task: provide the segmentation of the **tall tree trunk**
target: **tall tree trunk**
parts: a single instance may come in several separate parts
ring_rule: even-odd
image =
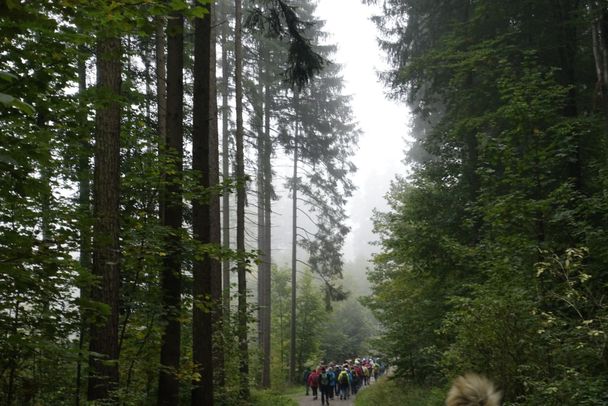
[[[90,168],[89,161],[90,147],[87,115],[84,111],[84,101],[81,101],[83,110],[82,116],[80,118],[80,125],[83,130],[81,136],[81,148],[78,165],[78,195],[80,218],[80,224],[79,228],[80,236],[79,262],[82,270],[89,271],[91,266],[91,232],[89,223],[90,209]],[[76,406],[80,405],[81,394],[82,390],[82,355],[84,344],[86,327],[84,314],[81,308],[80,313],[81,319],[79,333],[79,347],[76,369],[75,402]],[[77,67],[78,75],[79,95],[83,97],[86,87],[86,60],[83,54],[79,56]],[[80,286],[80,297],[85,298],[89,296],[86,288]],[[80,47],[80,51],[84,53],[84,47]]]
[[[229,84],[230,70],[228,62],[228,48],[227,50],[229,28],[227,23],[223,23],[221,39],[222,59],[222,168],[223,180],[226,181],[230,178],[230,171],[229,148],[230,141],[229,126]],[[228,323],[230,319],[230,260],[227,258],[223,260],[222,268],[223,292],[223,318],[225,322],[224,327],[227,333]],[[222,199],[222,242],[223,246],[227,251],[230,247],[230,200],[228,188],[224,188]],[[227,18],[228,14],[226,10],[226,2],[222,0],[222,16]]]
[[[241,0],[235,0],[235,85],[236,107],[236,176],[238,184],[237,189],[237,251],[241,254],[245,254],[245,211],[246,185],[244,169],[244,140],[243,117],[242,60],[242,4]],[[246,265],[243,260],[239,260],[237,269],[238,277],[238,325],[239,371],[240,375],[239,390],[239,398],[245,401],[249,400],[249,385],[248,380],[249,374],[247,324],[247,297],[246,274]]]
[[[8,375],[8,381],[6,387],[6,395],[5,397],[7,406],[12,406],[15,395],[15,381],[18,363],[17,357],[19,356],[14,352],[8,355],[8,362],[7,369],[9,370]],[[12,336],[17,336],[20,320],[19,321],[20,311],[19,313],[21,302],[18,300],[16,300],[15,305],[13,322],[11,328]]]
[[[229,103],[229,79],[231,75],[230,68],[228,61],[228,45],[229,25],[227,21],[229,16],[228,9],[228,2],[225,0],[221,0],[221,18],[223,19],[220,39],[222,66],[222,86],[221,90],[222,96],[222,178],[225,183],[230,177],[230,171],[229,146],[230,142],[229,123],[230,110]],[[230,328],[230,315],[231,295],[230,291],[231,283],[231,266],[230,259],[227,257],[223,259],[221,266],[222,270],[222,329],[220,333],[222,346],[226,348],[231,339]],[[230,191],[228,187],[224,187],[221,204],[222,217],[221,222],[221,239],[223,247],[226,251],[230,249]],[[223,389],[225,386],[225,369],[221,368],[218,375],[218,387]]]
[[[212,283],[211,258],[206,254],[203,259],[195,261],[193,267],[193,323],[192,327],[193,345],[193,359],[196,371],[201,380],[193,382],[191,404],[194,406],[213,405],[213,375],[212,344],[213,330],[211,312],[211,300]],[[193,168],[200,178],[200,185],[205,190],[209,190],[210,182],[210,84],[211,20],[210,15],[195,19],[194,60],[193,124]],[[209,202],[198,197],[192,202],[194,238],[201,244],[210,244],[210,219]]]
[[[272,210],[271,204],[272,200],[272,169],[271,164],[272,146],[270,138],[270,119],[269,115],[270,111],[269,104],[270,100],[269,91],[269,87],[267,84],[266,89],[265,118],[266,122],[265,127],[265,153],[264,166],[265,174],[264,178],[265,184],[265,193],[264,197],[265,201],[264,207],[265,211],[264,222],[265,220],[264,230],[265,236],[264,241],[265,245],[264,250],[266,256],[264,264],[265,306],[265,333],[262,346],[264,355],[262,381],[262,387],[267,388],[271,388],[271,333],[272,329],[271,318],[271,296],[272,244],[271,240],[272,236],[271,230],[272,224],[271,218]]]
[[[98,38],[97,47],[97,85],[101,95],[107,95],[108,99],[97,108],[95,122],[95,159],[94,182],[93,274],[100,281],[91,288],[91,299],[109,306],[108,316],[92,322],[90,330],[88,401],[110,399],[114,390],[118,387],[119,374],[118,365],[118,318],[120,255],[119,236],[120,140],[120,106],[118,98],[121,90],[121,38]]]
[[[296,282],[297,278],[297,212],[298,178],[298,162],[299,158],[298,154],[299,122],[298,116],[299,102],[299,95],[297,91],[294,95],[295,113],[294,152],[292,192],[292,249],[291,296],[290,347],[289,381],[294,384],[296,376],[296,315],[296,302],[297,294],[296,290],[297,286]]]
[[[263,263],[263,303],[261,303],[264,309],[263,317],[264,323],[264,332],[261,343],[263,356],[262,365],[262,388],[270,388],[271,384],[270,368],[271,362],[271,271],[272,255],[271,251],[272,247],[271,238],[271,218],[272,210],[271,206],[272,198],[272,169],[271,165],[272,147],[270,136],[271,89],[269,68],[270,64],[269,59],[271,54],[265,49],[264,58],[264,110],[263,155],[262,163],[263,169],[263,186],[264,194],[263,198],[264,216],[264,225],[263,230],[264,234],[262,250],[265,256]]]
[[[161,276],[161,290],[164,324],[161,339],[158,404],[171,406],[179,404],[179,385],[178,376],[180,356],[181,325],[179,320],[181,309],[181,241],[180,237],[182,221],[182,192],[183,122],[183,15],[174,12],[167,22],[167,92],[166,137],[163,148],[164,166],[170,169],[165,173],[161,201],[161,223],[167,230],[165,245],[166,254],[163,258]]]
[[[216,63],[217,59],[216,51],[217,33],[217,7],[213,2],[210,6],[210,13],[212,25],[210,43],[210,75],[210,110],[209,175],[210,186],[216,191],[212,195],[209,203],[210,217],[210,243],[217,247],[221,246],[220,200],[216,190],[219,185],[219,145],[218,122],[217,87]],[[215,376],[214,380],[216,388],[222,388],[225,383],[224,365],[225,361],[224,350],[225,346],[222,331],[223,319],[222,296],[222,264],[218,258],[211,258],[211,287],[214,306],[212,315],[213,321],[213,360]]]
[[[264,263],[266,260],[266,254],[264,250],[266,246],[264,229],[265,223],[265,201],[264,158],[265,154],[263,118],[264,109],[263,105],[264,101],[264,80],[262,76],[262,62],[261,57],[258,60],[258,92],[260,97],[254,109],[256,115],[255,119],[257,134],[257,207],[257,248],[259,253],[258,272],[258,346],[261,365],[266,355],[264,352],[263,343],[266,329],[265,322],[265,296]],[[259,386],[263,387],[262,382],[260,378]],[[258,46],[263,47],[261,41]],[[263,367],[261,371],[263,376]]]
[[[600,104],[600,107],[608,122],[608,8],[602,6],[600,2],[594,1],[591,9],[593,14],[592,29],[592,40],[593,52],[596,70],[596,102],[593,104]]]
[[[164,33],[165,19],[162,17],[158,17],[156,23],[155,60],[156,78],[157,90],[156,88],[157,98],[157,122],[158,130],[159,148],[163,148],[167,132],[166,128],[167,124],[166,113],[167,115],[166,64],[166,56],[165,52],[166,44],[165,31]]]

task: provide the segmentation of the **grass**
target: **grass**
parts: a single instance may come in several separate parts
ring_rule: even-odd
[[[286,386],[276,390],[287,396],[300,396],[305,394],[305,386],[303,385],[293,385],[289,386]]]
[[[354,404],[357,406],[398,405],[403,406],[443,406],[445,397],[444,390],[437,388],[427,388],[415,386],[411,384],[404,383],[395,379],[383,378],[376,384],[372,385],[358,394]]]
[[[251,404],[257,406],[296,406],[299,404],[289,396],[283,393],[279,393],[271,390],[254,390],[252,393]]]

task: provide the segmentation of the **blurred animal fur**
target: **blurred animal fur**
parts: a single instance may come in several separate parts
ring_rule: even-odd
[[[448,394],[446,402],[446,406],[500,406],[502,396],[501,392],[496,390],[493,383],[485,377],[475,374],[469,373],[456,378]]]

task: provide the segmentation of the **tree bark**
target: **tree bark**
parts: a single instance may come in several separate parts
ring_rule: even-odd
[[[95,121],[95,158],[94,181],[93,272],[99,283],[94,285],[91,290],[91,299],[109,307],[109,315],[98,320],[93,320],[90,328],[88,401],[111,399],[113,391],[117,389],[119,380],[118,359],[118,319],[120,256],[119,235],[120,157],[120,123],[121,113],[119,100],[121,89],[122,50],[120,37],[98,38],[97,47],[97,85],[104,100],[97,109]]]
[[[595,2],[592,8],[594,16],[592,23],[592,45],[597,77],[596,86],[596,106],[599,102],[602,111],[608,122],[608,9]]]
[[[155,55],[156,63],[155,65],[157,82],[157,120],[159,143],[159,148],[163,148],[167,132],[166,128],[167,122],[166,116],[167,112],[166,67],[166,56],[165,52],[166,44],[165,31],[164,33],[165,19],[162,17],[158,17],[156,24],[156,30]]]
[[[297,265],[297,203],[298,181],[298,152],[299,124],[298,120],[299,96],[297,92],[294,94],[295,114],[294,149],[294,153],[292,191],[292,236],[291,293],[290,348],[289,382],[294,383],[296,379],[296,323],[296,311]]]
[[[230,177],[229,146],[230,141],[229,126],[229,83],[230,71],[228,61],[228,51],[227,47],[228,41],[228,24],[224,23],[222,30],[221,40],[222,58],[222,168],[223,180],[227,181]],[[228,322],[230,319],[230,261],[227,257],[222,263],[223,317],[225,323],[224,328],[228,328]],[[222,199],[222,245],[225,250],[230,249],[230,205],[229,188],[224,188]],[[224,7],[222,16],[227,17],[228,13]],[[222,0],[223,6],[227,3]]]
[[[179,371],[181,328],[179,319],[181,310],[181,231],[183,211],[182,204],[183,128],[183,16],[178,13],[173,13],[167,22],[167,92],[166,137],[162,151],[164,158],[164,166],[170,169],[164,174],[164,179],[161,200],[161,223],[166,229],[165,248],[166,252],[163,258],[161,276],[161,291],[164,323],[161,340],[158,405],[179,405],[179,383],[177,375]]]
[[[193,344],[193,359],[195,370],[199,376],[193,383],[191,402],[192,406],[213,405],[213,372],[212,345],[213,329],[211,313],[212,303],[212,281],[211,260],[208,254],[201,260],[195,260],[193,266],[193,324],[192,328]],[[200,186],[205,190],[209,190],[210,182],[210,104],[211,20],[210,15],[195,19],[194,59],[193,126],[192,142],[193,146],[193,169],[200,178]],[[211,242],[210,233],[210,212],[209,201],[199,196],[192,201],[193,229],[194,238],[201,244],[207,245]]]
[[[263,104],[265,100],[263,97],[264,91],[264,82],[261,56],[258,61],[258,92],[260,97],[258,101],[258,105],[253,109],[256,113],[257,147],[257,231],[258,235],[257,242],[257,248],[259,253],[258,274],[258,346],[260,357],[260,361],[263,367],[266,355],[264,351],[263,341],[266,333],[265,318],[265,269],[264,264],[266,260],[265,227],[265,185],[264,159],[265,155],[264,134],[264,129],[263,125],[264,121],[264,108]],[[260,386],[263,387],[263,379],[264,371],[262,367],[261,373]],[[262,42],[259,43],[261,53]]]
[[[79,228],[80,236],[79,262],[82,270],[90,271],[91,267],[91,232],[89,223],[90,209],[90,170],[89,157],[90,153],[89,130],[87,115],[84,109],[84,102],[80,101],[83,110],[82,115],[79,120],[83,130],[81,136],[81,148],[78,166],[78,193],[80,217],[80,224]],[[81,307],[80,311],[79,348],[76,370],[75,401],[76,406],[80,405],[82,386],[82,354],[85,340],[86,328],[84,311]],[[78,77],[79,94],[82,98],[87,87],[86,79],[86,60],[83,54],[79,56],[77,65]],[[80,286],[80,299],[88,297],[87,288]],[[80,47],[80,51],[84,53],[84,47]]]
[[[271,205],[272,199],[272,168],[271,164],[272,146],[270,136],[271,90],[271,76],[269,72],[269,64],[270,53],[266,49],[264,57],[264,110],[263,157],[262,164],[263,168],[264,192],[263,201],[264,199],[264,242],[263,251],[265,255],[263,266],[263,282],[264,300],[262,304],[264,307],[264,334],[262,338],[262,352],[264,355],[262,363],[262,388],[270,388],[271,384],[270,366],[271,362],[271,272],[272,256],[271,227],[272,223],[271,219],[272,209]]]
[[[210,71],[211,75],[210,84],[210,140],[209,145],[210,155],[209,159],[210,167],[210,185],[216,192],[212,193],[209,204],[210,214],[210,243],[217,247],[221,246],[220,198],[217,192],[219,184],[219,145],[218,122],[217,87],[216,63],[217,21],[216,5],[212,3],[210,7],[210,13],[212,25],[210,42],[211,46],[211,54]],[[222,296],[222,264],[218,258],[211,258],[211,271],[212,297],[214,305],[212,314],[213,322],[213,359],[216,387],[223,387],[225,383],[224,365],[225,361],[224,350],[225,346],[222,331],[223,319]]]
[[[246,185],[244,169],[244,140],[243,117],[242,60],[242,0],[235,0],[235,85],[236,107],[236,162],[237,194],[237,250],[242,256],[245,252],[245,211]],[[237,271],[238,275],[238,325],[239,371],[240,375],[239,384],[239,398],[245,402],[249,399],[249,388],[248,379],[249,375],[248,352],[247,323],[247,302],[246,263],[241,259],[238,263]]]

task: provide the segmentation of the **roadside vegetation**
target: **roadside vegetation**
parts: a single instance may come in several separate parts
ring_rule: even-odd
[[[297,406],[298,403],[292,398],[285,394],[267,390],[261,391],[256,390],[252,392],[252,404],[255,406]]]
[[[401,379],[387,378],[379,379],[379,382],[370,386],[358,394],[355,403],[356,406],[396,405],[405,406],[442,406],[444,401],[444,390],[437,388],[431,388],[418,386],[408,383],[404,383]]]

